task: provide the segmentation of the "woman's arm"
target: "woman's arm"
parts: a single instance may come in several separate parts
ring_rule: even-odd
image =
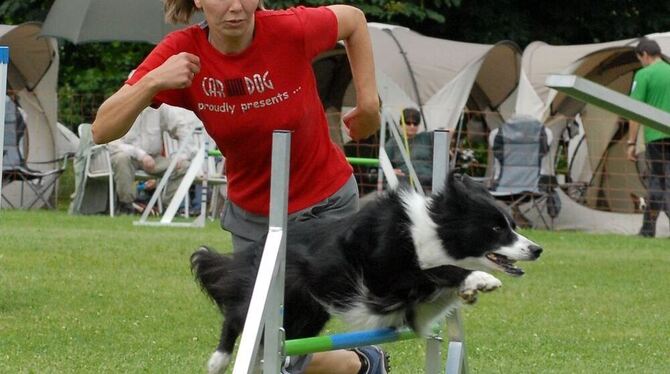
[[[380,127],[379,101],[376,84],[374,63],[371,42],[367,27],[367,23],[364,13],[357,8],[345,5],[333,5],[328,7],[336,16],[338,23],[338,40],[344,40],[351,68],[356,93],[357,105],[353,110],[345,115],[343,119],[349,131],[351,138],[355,140],[364,139],[375,133]]]
[[[141,112],[152,103],[153,98],[158,92],[169,89],[175,89],[189,87],[195,74],[200,70],[199,58],[192,54],[182,52],[169,58],[161,65],[148,73],[133,85],[126,84],[104,102],[98,110],[92,129],[93,141],[97,144],[106,143],[119,138],[127,132]]]

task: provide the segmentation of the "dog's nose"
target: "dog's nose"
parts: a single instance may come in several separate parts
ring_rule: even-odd
[[[532,245],[528,247],[531,254],[532,254],[534,258],[538,258],[543,251],[543,250],[540,246],[534,245]]]

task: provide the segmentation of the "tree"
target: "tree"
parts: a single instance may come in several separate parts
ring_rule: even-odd
[[[427,1],[423,0],[415,1],[375,0],[377,1],[363,0],[342,1],[332,0],[309,0],[305,1],[283,0],[271,0],[267,2],[269,7],[276,8],[285,8],[298,5],[307,5],[314,6],[346,3],[357,7],[364,11],[369,20],[381,22],[395,22],[401,24],[411,19],[419,22],[430,21],[441,23],[445,20],[444,13],[448,8],[460,6],[461,0],[439,0]]]

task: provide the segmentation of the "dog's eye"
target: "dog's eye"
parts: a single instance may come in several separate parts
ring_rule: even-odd
[[[494,226],[493,228],[492,226],[492,231],[496,232],[497,233],[502,232],[502,230],[503,230],[501,226]]]

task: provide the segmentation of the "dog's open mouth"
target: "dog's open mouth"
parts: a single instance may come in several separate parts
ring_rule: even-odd
[[[494,253],[487,253],[486,258],[501,268],[504,272],[513,276],[520,276],[524,274],[524,272],[521,268],[514,266],[515,260],[512,260],[503,255],[498,254]]]

